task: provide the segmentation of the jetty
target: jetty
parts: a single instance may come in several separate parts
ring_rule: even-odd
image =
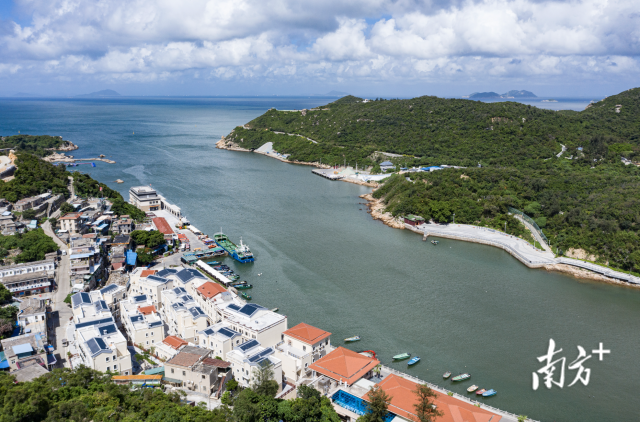
[[[328,169],[316,169],[312,170],[312,174],[313,173],[320,176],[330,180],[340,180],[344,178],[344,175],[340,175],[338,171],[332,168]]]

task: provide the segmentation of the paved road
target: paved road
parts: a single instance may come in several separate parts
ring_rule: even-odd
[[[62,344],[62,339],[67,337],[65,329],[67,323],[73,315],[71,308],[63,301],[71,291],[70,278],[70,258],[68,252],[66,255],[62,255],[57,267],[55,276],[56,288],[52,299],[53,303],[51,307],[52,311],[51,318],[54,328],[54,332],[49,335],[50,344],[55,345],[55,354],[58,361],[57,367],[69,366],[66,356],[66,349]],[[46,221],[42,226],[44,232],[54,240],[62,250],[67,250],[67,245],[58,238],[51,229],[50,222]]]
[[[544,250],[548,252],[553,253],[552,249],[550,248],[539,233],[532,224],[531,224],[525,219],[519,215],[514,215],[514,217],[523,223],[531,233],[534,238],[541,246]]]

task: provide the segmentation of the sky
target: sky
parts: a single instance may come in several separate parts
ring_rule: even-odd
[[[502,93],[512,89],[527,89],[541,96],[585,97],[610,95],[640,85],[640,2],[636,0],[577,0],[571,1],[517,0],[454,1],[435,0],[77,0],[0,0],[0,95],[13,95],[19,92],[43,95],[76,95],[110,88],[124,95],[311,95],[339,91],[361,96],[408,97],[423,95],[458,96],[487,91]]]

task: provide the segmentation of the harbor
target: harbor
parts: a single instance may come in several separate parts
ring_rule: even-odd
[[[153,184],[161,193],[187,211],[191,222],[205,233],[214,234],[222,227],[235,243],[242,237],[257,258],[255,264],[242,264],[229,258],[207,258],[225,263],[243,280],[251,281],[253,301],[288,316],[291,326],[302,321],[326,329],[338,340],[359,334],[361,341],[348,348],[375,350],[386,367],[466,397],[470,381],[499,392],[482,403],[516,414],[525,414],[540,420],[633,420],[637,414],[633,382],[640,374],[635,363],[637,344],[632,322],[640,316],[640,295],[632,290],[526,267],[500,248],[442,238],[437,247],[406,230],[394,230],[370,218],[358,197],[371,189],[348,183],[332,183],[311,173],[309,167],[286,165],[257,154],[240,154],[212,147],[210,134],[226,134],[234,127],[228,122],[247,121],[263,112],[248,104],[237,116],[211,101],[197,104],[206,111],[193,117],[186,100],[175,100],[179,106],[128,103],[108,121],[69,104],[74,117],[58,125],[58,104],[40,111],[53,125],[31,125],[20,117],[24,104],[3,109],[3,115],[35,133],[60,133],[79,142],[88,156],[99,156],[103,140],[116,131],[127,132],[126,122],[133,118],[144,120],[151,109],[158,120],[197,120],[197,130],[185,135],[181,125],[171,124],[150,128],[140,142],[132,143],[128,137],[113,137],[113,157],[119,164],[92,168],[91,176],[126,195],[130,186]],[[541,368],[536,358],[544,354],[550,336],[555,338],[568,360],[575,359],[578,344],[590,350],[602,342],[614,350],[609,361],[588,360],[592,382],[587,386],[531,390],[531,373]],[[442,383],[442,373],[447,370],[472,373],[473,378],[465,384]],[[407,370],[406,361],[394,363],[390,357],[405,350],[421,357],[421,362]],[[191,241],[191,248],[200,247],[194,233],[180,230]],[[265,108],[281,100],[267,99]],[[277,108],[304,108],[300,104]],[[117,179],[125,180],[124,184],[108,183]],[[166,167],[167,156],[175,163]]]

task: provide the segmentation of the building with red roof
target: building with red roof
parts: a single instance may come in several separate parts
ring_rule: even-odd
[[[377,384],[386,393],[392,397],[389,406],[388,410],[393,413],[401,417],[410,421],[416,421],[415,406],[418,402],[418,398],[415,392],[419,384],[394,374],[390,374]],[[500,422],[501,416],[462,400],[437,392],[434,401],[437,410],[441,411],[443,415],[437,418],[437,422]],[[367,401],[369,392],[363,398]]]
[[[282,360],[283,373],[288,381],[295,384],[305,373],[310,365],[325,356],[330,346],[330,339],[331,333],[305,323],[301,323],[283,332],[282,338],[283,343],[277,346],[277,357]]]
[[[141,273],[140,277],[144,278],[150,276],[150,275],[154,275],[156,272],[156,270],[143,270]]]
[[[171,227],[164,217],[157,217],[152,220],[157,229],[157,230],[166,235],[173,235],[174,233],[173,229]]]
[[[188,345],[188,342],[183,339],[179,337],[174,335],[170,335],[165,338],[162,342],[156,343],[155,352],[155,356],[165,361],[171,359],[179,353],[184,347]]]
[[[325,376],[339,383],[349,386],[353,384],[362,378],[370,378],[372,374],[372,370],[380,363],[377,359],[359,354],[343,347],[338,347],[330,353],[313,363],[308,367],[315,373]]]
[[[218,284],[208,281],[207,281],[195,290],[206,299],[210,299],[221,293],[228,291],[223,287]]]

